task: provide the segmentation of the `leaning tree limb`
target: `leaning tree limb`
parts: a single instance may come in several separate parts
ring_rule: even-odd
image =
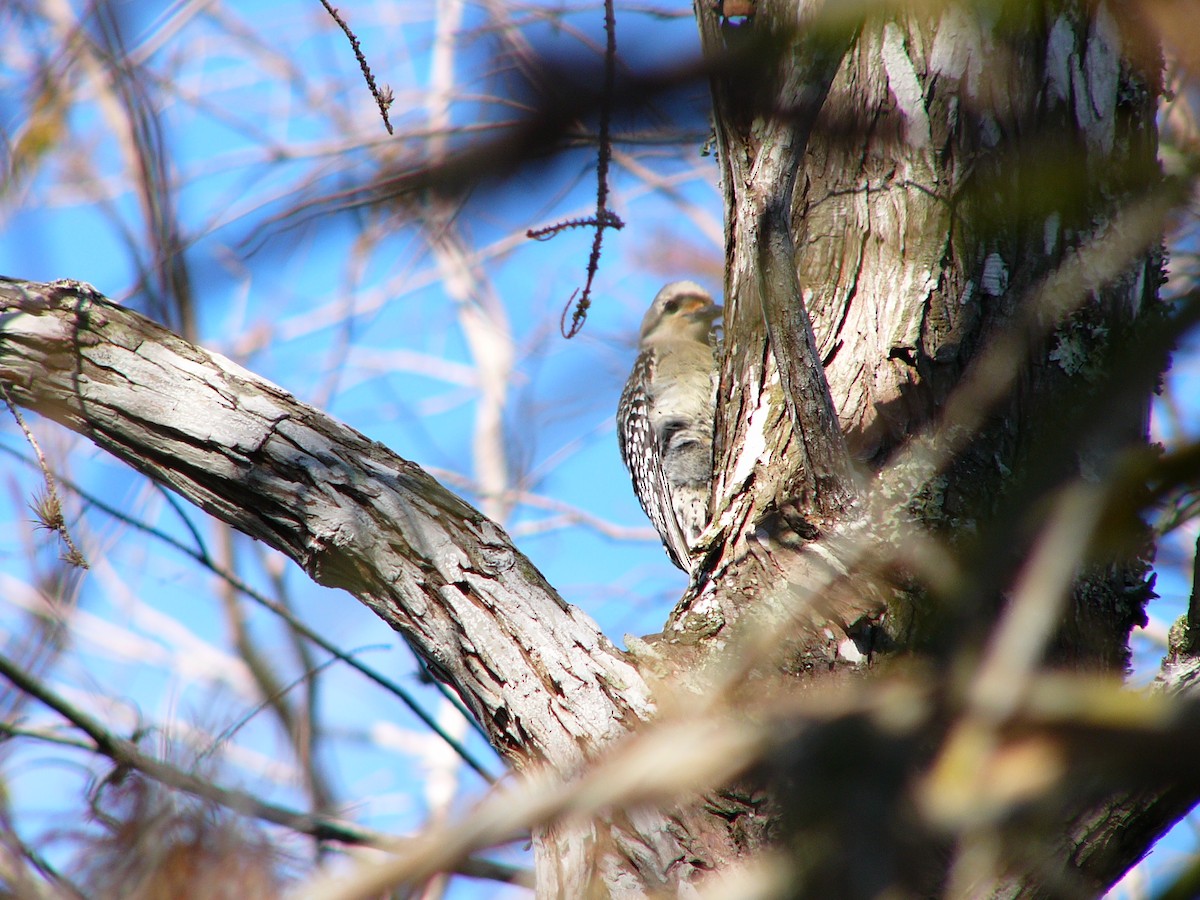
[[[396,630],[456,690],[487,729],[495,747],[518,766],[543,762],[568,772],[595,751],[653,712],[653,701],[638,674],[585,614],[565,603],[499,528],[415,465],[221,356],[199,348],[78,282],[36,283],[0,281],[0,377],[17,402],[60,422],[235,528],[280,550],[320,584],[347,589]]]
[[[655,712],[651,690],[639,672],[584,613],[564,602],[501,528],[405,459],[218,354],[203,350],[77,281],[42,283],[0,278],[0,379],[15,402],[61,423],[226,523],[288,555],[318,584],[345,589],[402,635],[438,676],[455,689],[486,729],[495,748],[520,770],[547,767],[568,776]],[[696,847],[685,851],[670,824],[689,814],[652,813],[638,818],[551,826],[534,833],[540,894],[579,897],[596,876],[609,884],[663,884],[688,878],[708,865]]]

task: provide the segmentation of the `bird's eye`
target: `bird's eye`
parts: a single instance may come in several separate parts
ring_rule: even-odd
[[[668,314],[673,314],[679,309],[679,299],[670,299],[664,306],[664,311]]]

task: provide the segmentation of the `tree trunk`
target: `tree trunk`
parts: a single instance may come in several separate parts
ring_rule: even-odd
[[[882,470],[909,438],[946,419],[946,402],[983,346],[1018,329],[1026,357],[957,457],[912,492],[916,518],[952,538],[1012,526],[1018,499],[1081,471],[1103,478],[1119,450],[1147,441],[1148,391],[1120,399],[1102,430],[1082,444],[1055,439],[1063,423],[1062,397],[1077,400],[1095,391],[1105,360],[1156,296],[1162,273],[1155,232],[1142,235],[1110,271],[1096,271],[1075,295],[1047,298],[1038,293],[1051,274],[1112,227],[1120,212],[1144,196],[1159,178],[1154,139],[1159,57],[1147,54],[1133,23],[1117,21],[1105,2],[1083,11],[1070,4],[1015,4],[1003,20],[954,4],[934,16],[872,17],[856,33],[817,3],[767,0],[747,23],[734,27],[706,3],[695,7],[706,52],[731,53],[762,34],[761,46],[785,45],[775,71],[753,70],[714,81],[714,105],[727,214],[726,352],[722,380],[717,507],[726,534],[752,534],[776,509],[795,508],[815,533],[834,531],[852,516],[844,445],[867,477]],[[1124,669],[1129,630],[1143,621],[1147,565],[1137,560],[1083,578],[1059,644],[1059,658],[1075,666]],[[716,592],[756,604],[745,584],[760,580],[760,566]],[[839,628],[876,609],[868,603],[830,611]],[[903,644],[925,639],[911,619],[891,626]],[[982,600],[985,625],[998,608],[995,597]],[[689,600],[671,623],[685,633]],[[690,622],[697,633],[719,634],[712,622]],[[721,609],[722,622],[737,618],[736,601]],[[992,563],[1011,569],[1018,554]]]
[[[929,15],[883,15],[848,24],[831,5],[792,0],[759,0],[748,20],[730,23],[712,4],[695,4],[704,49],[713,58],[777,48],[769,60],[713,79],[714,117],[726,207],[726,313],[714,493],[716,523],[707,567],[669,619],[661,650],[693,667],[722,653],[744,616],[791,630],[782,666],[806,679],[833,674],[880,651],[931,650],[942,659],[985,638],[1029,548],[1027,506],[1058,484],[1110,478],[1129,448],[1146,446],[1152,378],[1166,364],[1162,346],[1139,375],[1120,354],[1156,298],[1163,275],[1159,239],[1178,193],[1160,197],[1155,132],[1160,60],[1140,27],[1107,4],[1010,3],[1003,16],[954,4]],[[1143,622],[1153,548],[1142,531],[1131,555],[1083,570],[1052,646],[1051,661],[1072,669],[1126,671],[1130,629]],[[953,608],[864,562],[865,550],[845,539],[864,528],[886,546],[889,532],[923,528],[948,539],[970,563]],[[876,888],[905,883],[920,895],[943,881],[932,832],[922,841],[860,813],[834,827],[843,848],[876,837],[862,852],[910,854],[914,865],[883,866]],[[869,896],[853,851],[814,868],[805,896]],[[1093,887],[1117,877],[1074,845],[1055,864],[1087,871]],[[885,778],[875,788],[884,795],[904,782]],[[795,819],[787,827],[796,835],[816,833]]]
[[[980,546],[995,546],[990,535],[1013,530],[1025,499],[1079,472],[1100,480],[1111,472],[1118,452],[1147,441],[1149,392],[1115,397],[1103,427],[1076,441],[1068,406],[1096,393],[1107,363],[1145,309],[1154,307],[1162,272],[1156,234],[1112,257],[1074,297],[1065,289],[1053,308],[1034,308],[1046,280],[1108,230],[1159,181],[1155,120],[1160,60],[1126,7],[1100,4],[1010,3],[1001,17],[955,3],[930,18],[916,14],[868,21],[838,74],[809,146],[793,207],[799,277],[835,403],[852,452],[874,472],[909,438],[947,415],[946,402],[984,346],[1017,327],[1026,329],[1023,363],[961,455],[920,494],[919,519],[953,539],[978,533]],[[1061,662],[1078,667],[1122,670],[1127,666],[1129,629],[1144,622],[1147,564],[1138,560],[1091,571],[1080,581],[1056,651]],[[968,614],[986,624],[999,598],[981,598],[982,607]],[[981,564],[1010,572],[1019,554]]]

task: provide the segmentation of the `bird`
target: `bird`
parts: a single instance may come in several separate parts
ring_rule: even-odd
[[[697,563],[693,551],[708,522],[713,462],[713,428],[716,400],[717,367],[714,351],[714,323],[724,311],[700,285],[687,280],[667,283],[655,297],[641,324],[638,356],[622,392],[617,411],[617,432],[619,449],[641,507],[653,523],[672,562],[690,575]]]

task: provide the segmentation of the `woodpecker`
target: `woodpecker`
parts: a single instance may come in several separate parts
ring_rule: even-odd
[[[660,289],[641,324],[638,358],[623,390],[617,413],[617,433],[620,452],[641,506],[654,525],[671,560],[690,575],[694,562],[691,552],[709,520],[709,500],[713,463],[713,427],[716,399],[717,370],[714,356],[713,324],[723,311],[703,288],[691,281],[676,281]]]

